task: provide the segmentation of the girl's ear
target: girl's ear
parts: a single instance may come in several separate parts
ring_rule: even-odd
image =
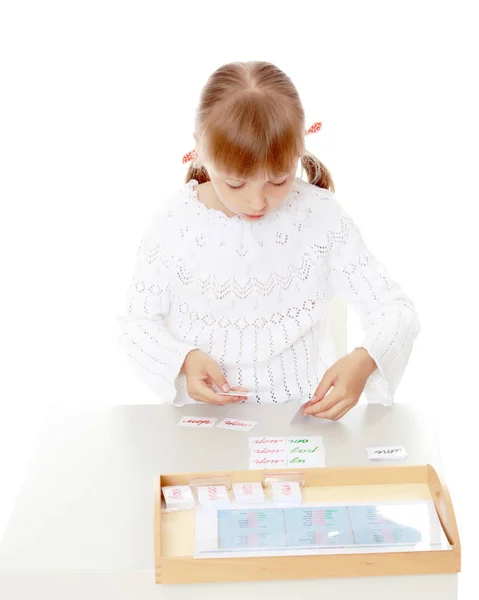
[[[199,154],[199,149],[198,145],[199,139],[196,133],[193,133],[193,137],[195,144],[195,150],[198,157]]]

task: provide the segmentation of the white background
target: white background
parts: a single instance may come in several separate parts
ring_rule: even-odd
[[[397,396],[397,401],[426,404],[440,425],[443,464],[457,514],[464,549],[460,599],[472,598],[474,541],[479,536],[472,487],[476,487],[477,385],[477,276],[478,128],[477,59],[479,52],[474,2],[354,2],[181,2],[173,7],[163,2],[50,1],[26,2],[3,1],[0,10],[0,249],[1,253],[0,532],[4,528],[47,404],[149,403],[156,401],[127,364],[118,346],[117,316],[122,313],[139,241],[154,210],[185,181],[186,168],[180,160],[192,147],[194,113],[202,86],[217,67],[233,60],[265,60],[273,62],[291,76],[302,98],[309,124],[322,120],[323,130],[308,138],[308,146],[333,173],[337,198],[359,225],[367,244],[414,300],[423,325]],[[351,344],[360,334],[356,320],[351,319]]]

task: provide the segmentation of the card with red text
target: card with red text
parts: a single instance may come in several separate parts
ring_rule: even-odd
[[[286,437],[272,437],[264,436],[262,437],[249,437],[249,446],[250,450],[267,447],[278,448],[283,449],[281,450],[286,451]]]
[[[288,465],[286,452],[271,454],[258,452],[256,453],[251,453],[249,460],[249,470],[274,469],[282,469],[287,468]]]
[[[217,428],[233,430],[242,431],[249,431],[258,424],[258,422],[254,422],[242,420],[243,419],[226,418],[216,426]]]
[[[217,420],[217,418],[209,417],[187,416],[183,416],[178,425],[181,426],[190,427],[205,428],[209,428],[213,427]]]

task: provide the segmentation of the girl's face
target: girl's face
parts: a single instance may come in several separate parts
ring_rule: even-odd
[[[205,165],[218,200],[224,208],[224,212],[229,216],[237,215],[249,221],[259,220],[268,213],[274,211],[284,202],[294,183],[297,167],[297,162],[289,172],[271,178],[266,176],[248,180],[240,180],[228,175],[217,171],[209,165]]]

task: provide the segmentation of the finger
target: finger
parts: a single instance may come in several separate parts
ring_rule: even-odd
[[[338,402],[344,398],[344,394],[342,390],[333,387],[331,392],[321,401],[318,401],[305,408],[304,413],[305,415],[312,414],[317,414],[320,412],[325,412],[335,406]]]
[[[191,398],[196,401],[217,405],[230,404],[245,400],[244,398],[237,396],[222,396],[216,393],[208,383],[203,380],[190,380],[187,381],[188,387],[188,393]]]
[[[347,408],[345,400],[339,400],[337,404],[333,407],[327,411],[317,413],[313,416],[324,419],[331,420],[337,420],[342,413]]]
[[[335,373],[328,369],[324,374],[322,379],[313,396],[310,401],[311,404],[321,401],[325,396],[333,384],[335,377]]]
[[[351,410],[352,406],[349,406],[343,410],[334,420],[337,421],[341,420],[347,413]]]
[[[346,391],[340,385],[335,387],[331,388],[331,392],[326,395],[323,400],[315,404],[318,406],[320,412],[325,412],[334,407],[338,402],[340,400],[344,399],[346,395]]]
[[[219,365],[215,361],[211,360],[208,365],[207,372],[208,376],[210,377],[219,389],[224,392],[228,392],[231,391],[231,387],[228,383]]]
[[[217,394],[217,401],[214,403],[220,405],[229,404],[233,404],[241,402],[247,401],[247,397],[235,396],[224,396]]]

